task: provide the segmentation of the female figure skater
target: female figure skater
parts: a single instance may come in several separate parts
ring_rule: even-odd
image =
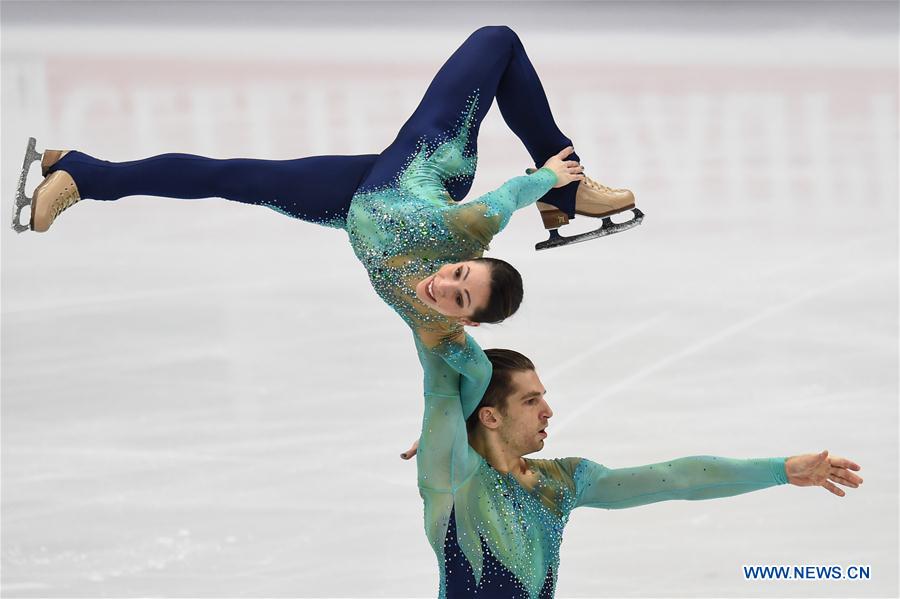
[[[503,25],[476,30],[439,70],[416,110],[392,142],[380,155],[322,156],[276,161],[243,159],[217,160],[185,154],[167,154],[132,162],[110,163],[80,152],[51,150],[36,155],[31,139],[20,184],[17,217],[25,202],[24,179],[30,161],[40,158],[45,178],[31,198],[31,230],[46,231],[60,213],[81,199],[113,200],[132,195],[196,198],[218,197],[266,206],[299,219],[345,229],[357,256],[365,267],[375,290],[411,327],[419,353],[435,354],[461,375],[460,390],[467,405],[473,407],[479,402],[492,374],[489,360],[462,327],[483,322],[499,322],[515,312],[522,299],[520,274],[503,261],[481,257],[491,238],[506,225],[513,211],[543,198],[541,209],[546,221],[562,224],[577,213],[601,217],[635,207],[631,191],[610,189],[586,178],[571,142],[555,125],[542,85],[516,33]],[[510,180],[498,189],[463,205],[455,203],[467,194],[475,172],[478,129],[495,96],[503,118],[529,151],[538,170]]]

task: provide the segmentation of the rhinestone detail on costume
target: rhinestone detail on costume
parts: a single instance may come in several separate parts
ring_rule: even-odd
[[[474,177],[477,155],[465,155],[478,101],[477,89],[469,97],[456,122],[454,135],[445,134],[433,139],[422,138],[394,180],[385,185],[354,194],[348,214],[346,226],[354,252],[365,267],[376,292],[414,329],[438,329],[449,334],[461,329],[461,325],[429,308],[415,296],[415,285],[445,264],[480,257],[486,246],[454,229],[448,219],[450,208],[456,206],[445,187],[450,182]]]

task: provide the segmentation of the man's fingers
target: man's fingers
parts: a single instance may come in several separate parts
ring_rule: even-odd
[[[858,486],[860,484],[863,482],[863,478],[845,469],[841,468],[831,468],[831,478],[837,477],[843,480],[846,480]]]
[[[840,475],[840,473],[832,471],[830,475],[829,473],[828,479],[834,482],[845,486],[858,487],[858,484]]]
[[[838,457],[832,457],[830,461],[831,461],[832,466],[842,467],[847,469],[857,471],[861,470],[861,467],[856,463],[844,458]]]
[[[829,481],[825,481],[822,486],[832,493],[836,495],[841,497],[845,496],[845,492],[839,488]]]
[[[859,484],[849,479],[839,476],[833,474],[828,478],[833,482],[845,486],[853,488],[858,488]]]

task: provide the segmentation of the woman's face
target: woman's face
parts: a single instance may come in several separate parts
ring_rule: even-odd
[[[490,267],[487,263],[475,261],[466,261],[445,265],[432,275],[419,282],[415,289],[416,296],[429,307],[446,316],[459,318],[463,324],[475,324],[470,319],[475,312],[487,305],[490,293]]]

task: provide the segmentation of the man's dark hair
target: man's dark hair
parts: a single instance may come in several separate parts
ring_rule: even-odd
[[[520,273],[512,266],[503,260],[492,258],[479,258],[474,261],[485,263],[489,266],[490,274],[490,291],[487,305],[474,313],[471,318],[472,321],[482,323],[498,323],[512,315],[518,310],[523,298],[523,285]]]
[[[534,365],[530,359],[518,352],[507,349],[489,349],[484,351],[493,366],[492,377],[480,403],[467,420],[467,431],[471,433],[478,424],[478,411],[484,407],[493,407],[498,409],[501,413],[505,413],[507,405],[507,399],[513,389],[511,383],[512,372],[534,370]]]

